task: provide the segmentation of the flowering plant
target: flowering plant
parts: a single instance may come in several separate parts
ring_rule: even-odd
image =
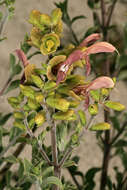
[[[14,186],[9,182],[8,187],[12,189],[24,188],[32,184],[36,184],[40,189],[47,190],[56,190],[61,189],[65,190],[75,189],[74,185],[67,182],[62,178],[62,169],[71,167],[77,165],[71,157],[74,149],[80,145],[81,139],[83,139],[87,130],[103,132],[101,131],[109,131],[111,127],[110,122],[106,121],[96,123],[94,120],[99,113],[102,107],[106,113],[110,110],[121,111],[126,107],[118,102],[111,101],[109,98],[111,92],[115,86],[116,82],[116,77],[112,78],[106,75],[94,77],[91,81],[87,78],[91,71],[90,55],[100,53],[110,53],[119,52],[112,44],[102,40],[100,33],[94,33],[89,35],[78,44],[70,44],[65,47],[62,47],[61,42],[63,25],[62,27],[62,18],[65,22],[65,13],[60,9],[61,7],[57,5],[58,8],[54,9],[51,13],[51,15],[43,14],[37,10],[33,10],[30,14],[29,23],[32,24],[32,29],[29,36],[26,36],[26,38],[20,49],[16,49],[15,53],[18,59],[18,64],[15,64],[16,60],[14,55],[11,55],[11,73],[10,80],[12,80],[14,76],[22,71],[21,78],[12,82],[6,91],[10,91],[19,85],[19,92],[17,96],[9,97],[8,101],[13,109],[13,127],[11,130],[11,138],[14,145],[17,142],[24,142],[30,144],[32,148],[32,158],[31,162],[26,159],[16,158],[15,156],[3,157],[6,151],[4,149],[0,154],[0,158],[5,160],[5,161],[17,163],[19,166],[18,173],[20,176]],[[29,60],[33,55],[27,57],[27,52],[33,47],[37,48],[37,52],[33,54],[41,54],[48,57],[45,63],[42,63],[39,68]],[[46,144],[46,139],[50,133],[51,135],[50,145]],[[80,74],[76,74],[77,68],[80,72]],[[21,70],[20,62],[24,68]],[[39,130],[38,134],[34,132]]]

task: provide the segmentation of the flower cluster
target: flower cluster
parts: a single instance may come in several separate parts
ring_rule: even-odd
[[[46,14],[42,14],[38,11],[37,10],[33,10],[30,15],[29,21],[33,26],[30,37],[30,39],[29,43],[34,46],[40,49],[41,53],[44,55],[50,54],[56,51],[57,47],[60,46],[60,38],[62,30],[62,20],[61,22],[62,13],[60,9],[58,8],[57,8],[52,11],[51,16],[50,16]]]
[[[42,125],[47,119],[47,114],[44,110],[50,108],[52,111],[52,118],[55,120],[78,121],[78,113],[83,125],[85,125],[84,112],[87,109],[92,116],[98,114],[98,109],[100,104],[104,106],[104,108],[110,108],[119,111],[124,109],[124,106],[118,103],[105,100],[116,83],[110,77],[104,76],[99,77],[91,81],[87,81],[84,76],[74,73],[76,67],[86,70],[86,76],[90,74],[91,68],[90,64],[89,55],[104,52],[109,52],[109,53],[117,51],[114,46],[109,43],[105,42],[96,42],[101,38],[100,34],[96,33],[89,36],[81,42],[79,46],[70,45],[61,50],[56,52],[57,48],[60,44],[60,37],[62,29],[62,25],[61,20],[62,14],[60,9],[56,9],[52,11],[51,16],[45,14],[41,14],[40,12],[35,10],[31,12],[29,21],[33,26],[33,28],[30,37],[30,43],[40,49],[41,53],[45,55],[53,53],[50,59],[46,63],[42,64],[42,68],[38,68],[33,64],[29,63],[26,56],[22,50],[18,49],[16,53],[19,59],[23,63],[24,71],[21,79],[20,92],[19,96],[14,98],[14,97],[9,98],[9,102],[15,110],[15,116],[16,120],[14,125],[19,127],[19,123],[21,124],[20,127],[24,126],[19,116],[23,111],[27,115],[29,128],[32,128],[35,124],[38,126]],[[79,106],[82,101],[84,102],[84,110],[82,111]],[[105,129],[109,129],[109,126]]]

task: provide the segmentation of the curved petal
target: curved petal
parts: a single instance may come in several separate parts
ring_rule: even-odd
[[[95,42],[101,38],[101,35],[99,33],[95,33],[88,36],[88,37],[83,40],[79,46],[81,47],[88,46],[90,44]]]
[[[86,90],[87,92],[91,90],[96,90],[102,88],[113,88],[114,87],[114,83],[112,79],[111,78],[106,76],[101,76],[103,77],[99,77],[95,79],[95,80],[90,83]]]
[[[26,67],[29,63],[26,56],[22,50],[20,49],[19,49],[15,50],[15,51],[20,61],[22,61],[24,67]]]
[[[80,50],[76,50],[72,52],[66,60],[65,63],[64,61],[62,65],[61,63],[61,66],[58,71],[57,76],[56,84],[57,83],[58,84],[63,81],[64,81],[69,69],[70,69],[71,65],[75,62],[83,58],[83,54],[85,54]]]
[[[105,52],[112,52],[117,51],[115,47],[109,43],[107,42],[98,42],[94,44],[90,46],[89,46],[85,52],[85,54],[89,55],[92,54],[100,53]]]

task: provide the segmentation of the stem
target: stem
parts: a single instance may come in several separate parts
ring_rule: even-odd
[[[52,164],[48,157],[46,153],[39,142],[40,141],[37,141],[38,145],[38,148],[44,160],[50,165],[52,165]],[[35,136],[34,135],[34,134],[30,129],[27,123],[27,120],[25,120],[24,123],[27,129],[27,131],[30,137],[36,139],[37,140]]]
[[[9,144],[0,154],[0,160],[2,158],[4,154],[8,151],[10,147],[14,145],[19,137],[20,137],[22,133],[21,133],[13,139]]]
[[[35,55],[41,54],[40,51],[37,51],[31,54],[27,57],[28,61],[30,59]]]
[[[53,123],[51,130],[51,137],[52,151],[52,159],[54,167],[54,176],[59,178],[60,180],[60,169],[58,163],[58,154],[57,149],[56,134],[56,125],[54,121],[52,121],[52,125]],[[54,185],[53,188],[53,190],[59,190],[59,187],[56,185]]]
[[[76,43],[76,45],[79,45],[79,42],[77,37],[73,29],[72,30],[72,25],[70,25],[72,24],[68,25],[71,33],[72,33],[72,35]]]
[[[102,164],[101,180],[100,185],[100,190],[105,190],[106,188],[108,172],[108,169],[110,157],[111,146],[110,139],[110,131],[106,131],[105,133],[104,144],[104,152]],[[108,28],[110,24],[114,8],[117,1],[118,0],[114,0],[112,4],[108,18],[106,18],[106,5],[104,0],[101,0],[101,11],[102,21],[102,25],[103,39],[107,41],[108,33]],[[109,76],[110,74],[110,64],[108,60],[107,59],[103,68],[103,71],[105,75]],[[110,112],[104,110],[104,120],[105,122],[109,122],[109,116]],[[107,23],[106,21],[107,19]]]
[[[115,6],[117,2],[117,0],[114,0],[111,6],[109,15],[107,19],[106,26],[107,27],[109,27],[112,16]]]
[[[0,95],[1,97],[8,86],[12,79],[13,78],[9,77],[4,86],[0,92]]]
[[[5,28],[6,24],[8,20],[8,14],[9,16],[8,10],[7,10],[5,15],[1,22],[0,27],[0,38]],[[3,3],[2,1],[1,3]]]
[[[106,0],[101,0],[101,12],[102,20],[102,24],[103,30],[105,28],[106,22],[106,6],[104,1]]]
[[[123,125],[116,135],[116,137],[115,135],[110,144],[111,145],[113,145],[123,132],[125,128],[127,125],[127,121],[125,121]]]

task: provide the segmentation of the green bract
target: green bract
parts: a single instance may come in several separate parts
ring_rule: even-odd
[[[56,51],[57,47],[60,46],[60,40],[57,34],[53,33],[49,33],[51,34],[47,34],[43,36],[42,41],[40,48],[41,53],[44,55],[50,54]]]

